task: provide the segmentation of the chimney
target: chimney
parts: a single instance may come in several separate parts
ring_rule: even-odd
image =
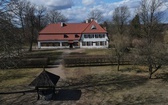
[[[64,25],[63,21],[62,23],[61,21],[61,27],[65,26]]]
[[[86,19],[86,23],[89,23],[89,21],[90,20]]]
[[[91,19],[91,23],[93,20],[95,19]]]
[[[99,21],[95,20],[96,23],[99,23],[97,22]]]
[[[106,27],[102,27],[105,28],[103,29],[107,31],[107,28]]]

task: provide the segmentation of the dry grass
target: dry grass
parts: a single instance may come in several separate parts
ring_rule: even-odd
[[[76,101],[48,101],[50,102],[42,101],[36,101],[37,96],[35,93],[23,95],[15,95],[17,94],[11,95],[7,95],[4,97],[0,97],[0,103],[5,104],[11,104],[11,103],[15,105],[22,104],[34,104],[39,105],[43,104],[62,105],[165,105],[167,104],[168,96],[167,97],[168,89],[168,82],[161,79],[150,79],[152,80],[147,79],[148,77],[148,68],[144,66],[140,66],[124,65],[120,66],[120,71],[117,71],[117,66],[113,65],[114,66],[101,66],[83,67],[79,67],[63,68],[64,71],[67,78],[66,82],[72,82],[71,84],[76,85],[75,89],[79,89],[83,92],[82,93],[80,100]],[[19,73],[21,75],[19,80],[15,77],[19,76],[15,72],[14,75],[11,73],[13,77],[12,79],[9,79],[9,83],[13,84],[11,85],[18,86],[11,82],[15,82],[17,83],[15,84],[20,84],[27,85],[28,81],[31,81],[34,77],[36,75],[41,71],[37,69],[37,71],[35,70],[37,72],[25,72],[30,70],[23,70],[23,72]],[[87,49],[89,50],[85,50],[88,55],[96,54],[100,55],[105,54],[103,50],[95,50]],[[168,73],[168,66],[164,66],[155,73],[155,75],[163,73]],[[3,75],[7,75],[7,71],[3,71],[2,73],[0,70],[0,76]],[[14,79],[17,80],[13,81],[11,80]],[[21,81],[20,83],[16,81],[19,81]],[[23,75],[27,74],[27,76]],[[4,85],[6,85],[5,83],[4,81]],[[22,77],[23,81],[21,79]]]
[[[23,87],[29,86],[27,85],[31,83],[30,82],[43,70],[41,69],[36,68],[32,68],[30,69],[16,69],[4,70],[0,70],[0,90],[1,92],[6,91],[15,91],[13,90],[17,91],[16,90],[24,89]]]
[[[168,31],[166,31],[166,35],[164,37],[164,41],[167,45],[168,43]]]
[[[85,49],[86,56],[87,55],[107,55],[109,50],[110,49]]]
[[[76,78],[81,77],[88,75],[92,75],[96,74],[100,75],[105,74],[113,74],[118,73],[117,68],[118,67],[114,65],[112,66],[98,66],[82,67],[77,67],[63,68],[66,76],[69,78],[74,77],[72,78],[78,77]],[[120,72],[125,73],[131,73],[135,74],[139,72],[146,73],[147,73],[147,67],[143,66],[139,66],[127,65],[123,65],[121,66],[120,67]]]
[[[168,82],[166,82],[161,79],[150,79],[152,80],[145,79],[148,75],[147,68],[143,66],[121,66],[121,71],[116,71],[116,66],[106,66],[102,67],[94,67],[72,68],[65,68],[65,72],[70,74],[69,78],[73,78],[77,81],[85,84],[79,85],[74,89],[80,89],[82,92],[82,94],[79,101],[47,101],[49,102],[43,101],[36,101],[37,96],[35,93],[31,94],[21,95],[7,95],[7,96],[0,99],[0,101],[2,100],[6,100],[1,102],[3,103],[1,104],[11,104],[11,103],[15,105],[20,104],[34,104],[39,105],[47,103],[47,104],[60,105],[114,105],[165,105],[167,104],[168,96],[167,97],[168,89],[167,91],[168,86]],[[156,73],[167,73],[168,71],[167,66],[165,66]],[[143,72],[139,72],[140,69]],[[8,98],[10,97],[11,99]]]

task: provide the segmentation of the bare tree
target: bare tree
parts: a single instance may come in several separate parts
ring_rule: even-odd
[[[162,66],[165,59],[164,58],[165,52],[166,54],[165,48],[163,44],[162,40],[159,40],[160,37],[163,37],[163,28],[161,22],[162,18],[164,14],[160,9],[162,8],[163,4],[164,3],[160,0],[142,0],[140,3],[139,14],[142,26],[142,33],[141,31],[142,38],[146,40],[147,41],[143,42],[143,46],[141,47],[139,47],[139,56],[143,58],[144,59],[140,59],[141,63],[146,65],[147,67],[148,65],[149,77],[150,79],[154,73]]]
[[[130,24],[130,32],[129,32],[132,39],[137,38],[141,38],[140,31],[141,33],[141,27],[139,15],[138,14],[136,15],[135,16],[132,20]]]
[[[88,19],[94,19],[98,21],[99,22],[101,22],[103,18],[103,15],[101,14],[103,14],[100,10],[96,9],[97,10],[92,10],[88,15]]]
[[[65,22],[67,21],[67,18],[62,14],[60,14],[62,13],[57,11],[57,10],[50,10],[52,11],[48,11],[47,17],[48,19],[48,23],[52,23]]]
[[[113,51],[115,51],[115,55],[117,58],[117,70],[119,71],[120,62],[124,55],[127,51],[128,50],[127,48],[129,45],[129,39],[127,34],[127,30],[126,29],[128,21],[130,14],[129,9],[128,11],[128,7],[124,6],[120,7],[118,7],[114,10],[113,14],[113,18],[112,22],[114,27],[116,27],[113,30],[113,38],[112,45],[110,46],[114,46],[115,50]]]
[[[127,6],[123,6],[115,8],[115,10],[114,10],[112,19],[114,19],[112,21],[115,27],[116,33],[120,33],[118,34],[123,35],[124,34],[126,30],[126,26],[128,23],[130,15],[130,12]]]
[[[46,15],[47,17],[47,8],[43,6],[38,6],[36,16],[37,14],[38,22],[38,31],[39,31],[44,28],[47,24]]]
[[[113,63],[114,59],[114,55],[116,57],[117,63],[117,68],[118,72],[120,69],[121,59],[122,61],[126,53],[127,54],[128,53],[129,39],[127,36],[115,35],[113,35],[113,40],[110,44],[112,45],[110,46],[114,46],[114,50],[113,48],[111,48],[109,54],[110,52],[111,57],[110,55],[110,61],[112,61]]]
[[[36,13],[36,9],[35,6],[30,3],[29,2],[26,6],[26,12],[24,20],[25,21],[26,35],[28,37],[29,43],[29,51],[32,51],[33,42],[35,39],[35,35],[37,35],[36,24],[37,26],[37,18],[35,14]]]
[[[17,63],[15,58],[14,60],[14,57],[17,57],[21,55],[20,39],[19,36],[20,38],[20,33],[17,27],[15,27],[12,23],[12,21],[11,10],[7,8],[9,4],[9,3],[5,2],[5,5],[4,3],[3,5],[4,1],[1,1],[0,4],[1,6],[1,4],[6,7],[0,10],[4,12],[1,12],[0,19],[0,65],[1,63],[0,68],[3,68],[16,67],[18,62]]]

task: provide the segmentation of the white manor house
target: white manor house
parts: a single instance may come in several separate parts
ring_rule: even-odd
[[[50,24],[43,29],[43,30],[39,32],[38,41],[38,48],[108,48],[109,42],[108,34],[106,30],[99,25],[96,21],[92,20],[91,21],[89,24],[87,20],[86,23],[66,23]]]

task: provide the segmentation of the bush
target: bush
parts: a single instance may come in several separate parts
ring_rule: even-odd
[[[21,59],[22,62],[17,66],[20,67],[34,67],[32,68],[37,67],[46,67],[48,63],[49,59],[48,61],[48,58],[29,58],[27,59]]]

